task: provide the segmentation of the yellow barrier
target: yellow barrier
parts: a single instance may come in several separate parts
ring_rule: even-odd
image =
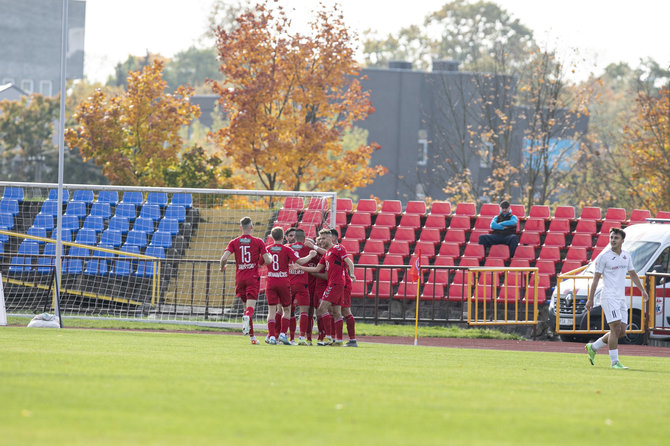
[[[556,310],[555,333],[560,334],[600,334],[610,331],[602,312],[594,314],[593,310],[586,313],[586,321],[578,322],[578,318],[584,318],[583,306],[586,302],[590,290],[593,277],[592,275],[579,275],[587,266],[584,266],[557,277],[556,294]],[[644,334],[647,329],[646,324],[653,328],[653,311],[650,321],[649,312],[649,302],[655,302],[655,287],[652,285],[649,295],[649,300],[646,304],[642,303],[639,328],[626,330],[627,333]],[[629,324],[634,321],[635,308],[633,290],[636,289],[628,275],[629,284],[628,289]],[[572,280],[572,289],[567,290],[563,282]],[[583,281],[586,286],[585,290],[578,286],[578,281]],[[647,282],[643,275],[640,279],[643,285]],[[561,312],[561,307],[566,310]],[[572,325],[571,329],[566,327]],[[578,313],[578,306],[581,307]],[[640,296],[636,297],[641,300]],[[561,289],[563,284],[563,292]]]
[[[501,325],[536,325],[538,321],[538,301],[544,301],[546,296],[538,296],[538,269],[534,267],[530,268],[504,268],[480,267],[468,269],[467,277],[468,295],[467,321],[469,325],[478,326]]]

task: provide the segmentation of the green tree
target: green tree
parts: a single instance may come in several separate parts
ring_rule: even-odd
[[[199,49],[195,47],[190,47],[189,49],[179,52],[165,65],[164,76],[170,90],[174,91],[181,85],[190,85],[193,87],[203,86],[207,78],[218,80],[222,78],[219,72],[219,63],[216,57],[216,49],[212,47]]]

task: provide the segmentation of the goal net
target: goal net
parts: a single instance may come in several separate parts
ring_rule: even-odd
[[[4,189],[0,203],[0,264],[8,314],[28,316],[53,310],[55,276],[60,272],[60,312],[64,319],[71,317],[117,318],[213,325],[240,323],[243,309],[235,294],[235,268],[227,268],[225,275],[219,271],[219,260],[229,241],[240,234],[239,221],[246,216],[251,217],[255,226],[254,235],[267,241],[271,229],[276,226],[301,228],[312,238],[322,226],[335,227],[336,197],[335,193],[126,187],[77,185],[64,185],[62,203],[58,204],[56,184],[0,183]],[[59,270],[56,266],[58,214],[59,207],[61,214],[62,263]],[[267,314],[265,299],[261,297],[254,317],[262,324]]]

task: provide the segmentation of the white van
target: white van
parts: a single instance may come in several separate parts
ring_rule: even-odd
[[[649,223],[637,224],[625,228],[626,237],[622,248],[632,254],[634,267],[641,279],[650,272],[665,274],[670,273],[670,220],[648,219]],[[587,287],[591,280],[578,278],[563,280],[560,285],[560,307],[559,324],[562,329],[573,330],[573,305],[575,307],[576,330],[586,330],[587,318],[585,307],[587,296]],[[650,315],[655,312],[655,323],[649,338],[670,338],[670,277],[656,276],[655,302],[650,302]],[[639,329],[641,322],[642,299],[638,289],[633,286],[633,313],[629,320],[629,329]],[[603,281],[601,280],[594,296],[594,307],[591,313],[590,321],[591,329],[600,329],[602,313],[600,303]],[[557,289],[554,289],[549,306],[549,323],[552,330],[556,325],[556,297]],[[561,340],[584,341],[595,338],[595,335],[561,335]],[[639,344],[643,342],[643,334],[627,334],[621,342]],[[593,278],[594,270],[594,260],[579,274]],[[631,290],[627,287],[627,296]]]

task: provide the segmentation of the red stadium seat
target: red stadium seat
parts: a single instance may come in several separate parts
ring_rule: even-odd
[[[283,209],[302,210],[304,206],[304,203],[303,198],[299,197],[285,197],[283,205]]]
[[[287,224],[291,225],[298,222],[298,215],[297,210],[293,209],[280,209],[277,217],[276,222],[280,225]]]
[[[376,217],[374,225],[379,226],[384,226],[392,228],[396,228],[396,215],[392,213],[380,212]]]
[[[504,260],[501,258],[497,258],[487,257],[484,263],[484,267],[497,268],[504,268],[505,264]],[[504,246],[506,245],[501,245]]]
[[[312,210],[306,210],[303,214],[300,220],[303,223],[311,225],[316,225],[321,226],[324,222],[324,215],[322,211],[318,210]]]
[[[537,267],[539,273],[551,277],[555,276],[556,272],[556,262],[550,260],[546,260],[538,259],[535,263],[535,267]]]
[[[487,234],[491,231],[487,230],[478,229],[476,230],[472,230],[468,239],[468,242],[476,244],[480,243],[479,242],[479,237],[482,235]]]
[[[519,244],[524,245],[532,246],[537,249],[540,245],[540,232],[527,232],[525,231],[521,233],[521,235]]]
[[[523,230],[525,232],[536,232],[541,234],[545,233],[545,222],[543,219],[535,218],[528,218],[525,222]]]
[[[601,225],[600,231],[599,234],[609,234],[610,229],[614,227],[619,228],[621,228],[621,222],[618,221],[604,220]]]
[[[450,220],[449,229],[462,229],[467,231],[471,229],[470,217],[463,215],[453,215]]]
[[[369,228],[372,224],[372,219],[370,213],[362,213],[354,212],[352,216],[351,220],[349,224],[352,225],[356,225],[363,226]]]
[[[385,242],[390,242],[390,229],[389,227],[373,225],[368,239],[373,240],[381,240]]]
[[[568,261],[577,261],[582,264],[586,263],[588,259],[587,252],[586,248],[580,247],[571,247],[567,249],[565,260]]]
[[[298,229],[302,229],[305,233],[305,237],[312,239],[315,239],[317,235],[317,225],[302,223],[304,222],[300,222],[298,225]]]
[[[542,246],[540,252],[538,256],[538,260],[547,260],[552,261],[555,263],[561,260],[561,257],[559,248],[554,246]]]
[[[582,210],[580,217],[580,220],[593,220],[600,221],[602,216],[600,207],[584,207]]]
[[[494,203],[483,203],[482,206],[480,210],[479,216],[482,217],[489,217],[489,222],[491,218],[497,216],[499,213],[499,205]]]
[[[477,215],[476,211],[476,207],[475,203],[458,203],[455,210],[454,215],[459,216],[468,216],[468,217]]]
[[[311,197],[308,203],[307,209],[310,210],[317,210],[322,211],[328,209],[329,207],[328,199],[319,197]]]
[[[485,230],[490,230],[491,221],[492,221],[491,217],[484,217],[480,216],[475,220],[474,229]]]
[[[464,284],[451,284],[448,288],[447,295],[446,297],[448,301],[457,302],[463,302],[468,300],[467,292],[467,286]]]
[[[402,214],[402,205],[401,201],[397,200],[384,200],[381,205],[381,212],[393,214],[397,216]]]
[[[485,256],[485,249],[483,245],[476,244],[472,243],[465,244],[465,249],[463,255],[465,257],[475,258],[481,262]]]
[[[444,291],[444,284],[439,283],[427,282],[424,286],[422,292],[420,296],[420,300],[443,300],[445,296]]]
[[[582,263],[578,261],[574,260],[566,260],[562,263],[561,270],[561,274],[565,274],[576,269],[581,267]]]
[[[566,246],[565,236],[562,232],[557,233],[547,232],[543,245],[548,246],[558,247],[562,249]]]
[[[416,214],[421,216],[426,214],[426,203],[423,201],[409,201],[406,206],[404,214]]]
[[[416,234],[414,229],[409,227],[398,227],[395,232],[393,239],[396,240],[400,240],[404,241],[413,242],[416,240]]]
[[[373,214],[377,212],[377,202],[373,199],[360,199],[357,204],[355,213],[356,212],[360,213],[364,212],[369,213],[373,213]]]
[[[554,212],[554,219],[564,219],[572,221],[576,219],[575,207],[571,206],[557,206]]]
[[[510,284],[501,286],[498,296],[497,301],[500,302],[517,302],[522,299],[523,293],[523,287],[519,286],[509,285]]]
[[[351,298],[364,298],[368,296],[370,282],[357,281],[352,283]]]
[[[440,230],[436,228],[423,228],[419,237],[419,241],[426,242],[431,242],[435,244],[440,243],[442,239]]]
[[[349,225],[346,230],[342,239],[343,240],[351,240],[362,241],[366,239],[366,228],[363,226],[353,225]]]
[[[602,252],[604,248],[602,247],[595,247],[592,252],[590,256],[590,260],[595,260],[598,255]]]
[[[409,242],[401,240],[393,239],[390,244],[388,251],[389,254],[398,254],[404,257],[408,257],[410,254]]]
[[[355,240],[351,240],[343,239],[340,243],[346,250],[349,255],[352,256],[358,255],[360,252],[360,246],[359,241]]]
[[[444,242],[456,243],[460,246],[466,243],[465,231],[462,229],[448,229],[445,234]]]
[[[509,267],[512,268],[529,268],[530,266],[530,261],[527,259],[520,259],[512,258],[510,261]]]
[[[513,214],[514,215],[520,220],[524,220],[528,217],[525,214],[525,208],[523,205],[513,204],[510,206]]]
[[[493,245],[490,247],[487,259],[500,259],[504,262],[509,261],[510,255],[509,246],[504,244],[499,244],[497,245]]]
[[[657,211],[655,218],[664,219],[670,219],[670,211]]]
[[[420,215],[416,214],[404,214],[401,218],[398,227],[405,227],[415,229],[419,229],[421,226]],[[442,227],[444,228],[444,224]]]
[[[429,262],[435,257],[436,253],[436,246],[433,242],[421,241],[417,241],[414,248],[414,252],[420,251],[422,254],[422,258],[425,258]]]
[[[339,209],[336,213],[336,217],[335,221],[337,226],[343,226],[347,225],[347,215],[345,211],[339,211]],[[330,212],[326,217],[325,221],[330,225]]]
[[[451,213],[451,207],[449,202],[433,202],[431,206],[430,215],[440,215],[449,216]]]
[[[454,259],[460,257],[461,252],[460,245],[453,243],[447,242],[443,242],[440,246],[438,253],[438,256],[447,257]]]
[[[341,211],[346,213],[349,214],[353,212],[353,204],[351,199],[347,198],[338,198],[336,202],[336,208],[337,212]]]
[[[596,235],[596,229],[597,225],[596,220],[586,220],[580,219],[577,223],[574,233],[576,234],[580,233],[584,233],[592,235]]]
[[[445,216],[441,215],[431,215],[433,214],[427,216],[425,221],[424,228],[435,228],[442,229],[446,228],[446,221]],[[402,218],[400,224],[402,226]]]
[[[372,254],[383,255],[385,252],[384,242],[379,240],[372,240],[368,239],[365,243],[362,253],[367,254]]]
[[[383,281],[390,282],[394,285],[399,282],[398,268],[380,268],[378,280]],[[387,254],[384,259],[382,264],[387,266],[392,265],[404,265],[403,257],[398,255],[392,254]]]
[[[571,242],[570,246],[575,247],[581,247],[589,249],[593,248],[593,242],[592,237],[588,234],[574,234]]]
[[[628,224],[630,225],[642,223],[645,223],[647,218],[651,218],[651,211],[644,209],[633,209],[631,213],[630,218]]]
[[[399,285],[397,293],[394,296],[394,298],[399,299],[416,299],[418,286],[417,282],[402,281]]]
[[[545,205],[532,205],[529,213],[528,218],[538,218],[542,219],[547,220],[551,218],[551,212],[549,206]]]
[[[516,249],[514,254],[513,259],[520,260],[527,260],[531,262],[535,260],[535,249],[531,246],[518,245]]]
[[[599,234],[596,242],[595,247],[599,248],[603,248],[609,245],[609,234],[607,233],[602,233],[600,234]],[[591,235],[588,236],[591,237]]]
[[[372,286],[368,297],[374,298],[378,295],[379,299],[390,299],[393,295],[393,288],[395,287],[388,282],[379,281],[375,281]]]
[[[354,276],[356,277],[356,281],[359,282],[370,283],[374,280],[375,268],[355,266],[354,271]],[[367,257],[372,257],[371,255]],[[377,263],[376,261],[372,263]]]
[[[527,288],[526,287],[526,292],[524,298],[522,302],[527,302],[531,304],[535,301],[534,286],[529,284]],[[538,287],[537,292],[537,300],[538,304],[543,304],[546,300],[547,288],[542,287]]]
[[[606,211],[604,221],[609,221],[626,222],[626,210],[623,208],[608,208]]]
[[[448,269],[431,269],[429,273],[427,282],[432,283],[438,283],[444,285],[448,284],[449,277],[449,273],[450,273]],[[453,261],[451,265],[453,267]]]
[[[553,219],[550,223],[549,228],[547,233],[553,232],[554,233],[560,233],[564,235],[571,232],[570,225],[570,221],[566,219]]]
[[[446,257],[438,255],[435,257],[434,264],[436,266],[455,266],[454,259],[450,257]]]
[[[364,265],[366,264],[375,265],[379,263],[379,259],[377,255],[364,254],[360,254],[357,264]]]

